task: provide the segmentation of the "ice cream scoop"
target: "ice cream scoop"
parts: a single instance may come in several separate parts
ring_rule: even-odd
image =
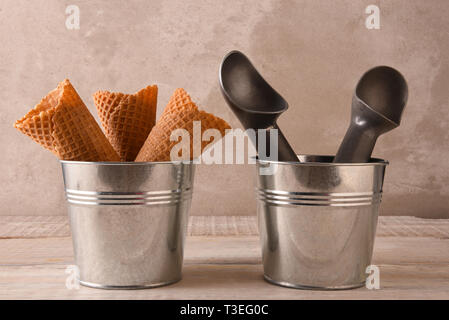
[[[278,161],[298,161],[298,157],[283,135],[276,122],[279,116],[288,109],[288,104],[279,93],[276,92],[265,80],[255,68],[248,58],[242,53],[238,51],[232,51],[225,56],[220,67],[219,76],[221,90],[227,103],[243,125],[245,129],[253,129],[257,130],[262,129],[278,129]],[[270,140],[267,134],[265,150],[270,150]],[[257,141],[253,141],[255,144],[260,156],[261,156]]]
[[[406,81],[402,75],[396,70],[387,66],[378,66],[368,71],[362,76],[357,85],[352,99],[351,116],[351,120],[350,125],[335,157],[333,162],[342,163],[364,163],[369,161],[377,139],[381,135],[399,126],[402,113],[407,101],[408,93],[408,89]]]

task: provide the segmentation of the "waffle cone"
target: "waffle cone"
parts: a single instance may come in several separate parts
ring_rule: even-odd
[[[104,91],[98,91],[93,96],[96,108],[107,138],[119,156],[121,161],[134,161],[138,153],[155,123],[156,114],[157,96],[158,89],[156,85],[152,85],[145,88],[134,94],[127,94]]]
[[[119,157],[103,133],[93,117],[67,78],[60,83],[57,88],[52,91],[45,97],[40,102],[35,108],[31,110],[21,119],[15,122],[14,127],[38,143],[54,153],[62,160],[89,161],[119,161]]]
[[[184,89],[181,88],[176,90],[155,126],[154,126],[135,160],[139,162],[148,161],[170,161],[170,153],[173,147],[179,141],[170,141],[170,136],[173,131],[177,129],[186,129],[190,135],[190,159],[192,160],[194,156],[193,147],[193,121],[201,121],[201,133],[208,129],[218,129],[223,137],[225,133],[225,130],[231,127],[223,120],[213,115],[198,109]],[[201,146],[201,152],[211,143],[216,141],[202,141]]]

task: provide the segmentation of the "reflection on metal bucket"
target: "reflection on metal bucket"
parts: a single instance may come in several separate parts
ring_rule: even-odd
[[[193,186],[194,164],[174,164],[169,162],[139,163],[110,163],[61,161],[68,205],[76,263],[79,267],[81,284],[94,287],[109,289],[133,289],[166,285],[180,280],[183,260],[183,250]]]
[[[379,159],[373,159],[368,163],[352,164],[332,163],[333,157],[325,156],[299,156],[301,163],[257,161],[257,170],[275,164],[276,168],[273,175],[258,175],[257,182],[258,216],[265,278],[272,283],[289,287],[309,289],[343,289],[359,287],[364,285],[366,277],[365,271],[371,260],[383,183],[385,168],[388,163]]]

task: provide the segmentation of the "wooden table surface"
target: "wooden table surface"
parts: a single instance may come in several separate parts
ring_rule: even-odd
[[[164,287],[142,290],[105,290],[82,287],[69,290],[66,286],[66,267],[74,264],[68,219],[62,216],[35,217],[27,216],[0,216],[0,299],[449,299],[449,220],[434,220],[409,217],[380,217],[374,252],[373,263],[380,268],[380,290],[359,289],[342,291],[316,291],[289,289],[272,285],[264,281],[262,275],[261,256],[255,217],[194,216],[190,218],[188,236],[186,241],[183,279],[178,283]]]

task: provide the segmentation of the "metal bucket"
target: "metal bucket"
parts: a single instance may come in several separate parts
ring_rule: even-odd
[[[346,289],[364,286],[367,277],[366,270],[371,261],[385,169],[388,162],[380,159],[373,159],[368,163],[356,163],[352,164],[332,163],[333,156],[299,156],[301,163],[278,162],[257,160],[257,170],[274,170],[272,175],[258,175],[257,184],[258,216],[265,280],[278,285],[303,289]]]
[[[61,161],[71,227],[75,259],[79,272],[80,283],[87,286],[108,289],[134,289],[161,286],[180,281],[183,261],[183,251],[189,210],[191,201],[194,173],[193,163],[177,164],[169,162],[93,162]]]

